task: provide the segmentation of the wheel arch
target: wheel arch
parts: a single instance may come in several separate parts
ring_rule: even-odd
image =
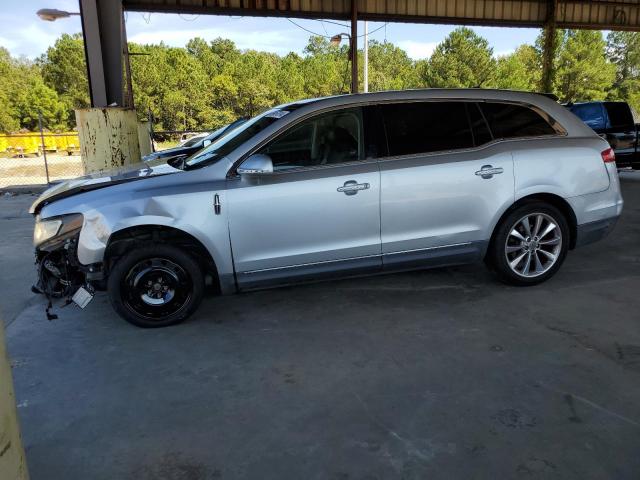
[[[203,273],[210,276],[213,285],[217,292],[221,292],[220,274],[214,258],[204,244],[192,234],[175,227],[156,224],[146,224],[126,227],[112,233],[107,242],[104,255],[104,263],[105,273],[108,275],[115,261],[131,248],[149,242],[164,243],[182,247],[198,260],[203,269]]]
[[[496,233],[503,220],[513,211],[518,208],[531,202],[540,201],[550,204],[559,210],[564,216],[569,226],[569,249],[574,249],[576,245],[577,233],[577,219],[574,211],[570,204],[565,199],[558,195],[544,192],[546,193],[536,193],[528,195],[518,199],[509,207],[505,210],[493,226],[492,232],[489,243],[489,247],[493,243]]]

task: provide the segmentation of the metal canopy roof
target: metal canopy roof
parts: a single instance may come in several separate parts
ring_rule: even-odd
[[[640,0],[609,1],[605,0],[413,0],[357,0],[357,19],[384,21],[403,22],[509,26],[516,27],[543,27],[553,14],[557,28],[576,28],[626,30],[640,30]],[[123,0],[123,9],[138,11],[256,16],[277,16],[305,18],[321,18],[345,20],[351,19],[351,0]]]

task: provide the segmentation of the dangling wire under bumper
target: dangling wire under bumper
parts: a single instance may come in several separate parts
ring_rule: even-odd
[[[92,296],[95,290],[92,284],[87,281],[87,274],[95,278],[95,268],[81,266],[77,260],[77,236],[67,239],[55,249],[40,250],[36,248],[37,279],[31,290],[35,293],[45,295],[47,300],[46,315],[48,320],[53,320],[59,317],[55,314],[50,313],[55,299],[65,299],[63,307],[71,303],[73,296],[80,288],[85,288]]]

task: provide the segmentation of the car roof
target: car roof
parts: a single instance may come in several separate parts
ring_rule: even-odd
[[[421,89],[389,90],[374,92],[336,95],[303,99],[278,106],[277,108],[292,110],[312,104],[338,100],[342,103],[358,103],[379,100],[403,100],[409,97],[424,98],[488,99],[499,100],[512,100],[516,97],[524,99],[526,98],[545,97],[557,102],[557,97],[552,93],[533,92],[516,90],[473,88],[423,88]]]
[[[301,100],[282,105],[277,108],[305,114],[318,109],[356,105],[382,103],[398,101],[438,100],[501,101],[527,104],[538,108],[545,112],[561,124],[568,132],[569,136],[592,136],[593,131],[563,106],[556,101],[556,97],[548,94],[514,90],[474,88],[427,88],[425,89],[412,89],[338,95]]]

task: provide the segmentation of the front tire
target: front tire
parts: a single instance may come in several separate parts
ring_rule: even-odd
[[[488,260],[501,281],[508,284],[520,286],[529,286],[544,282],[556,273],[566,257],[570,240],[568,223],[563,214],[555,207],[546,203],[535,201],[523,205],[510,212],[499,224],[489,247]]]
[[[175,246],[164,244],[152,244],[133,249],[118,260],[108,277],[108,294],[112,307],[125,320],[137,326],[145,328],[163,327],[180,323],[194,313],[202,300],[204,289],[204,279],[202,271],[197,263],[192,257]]]

